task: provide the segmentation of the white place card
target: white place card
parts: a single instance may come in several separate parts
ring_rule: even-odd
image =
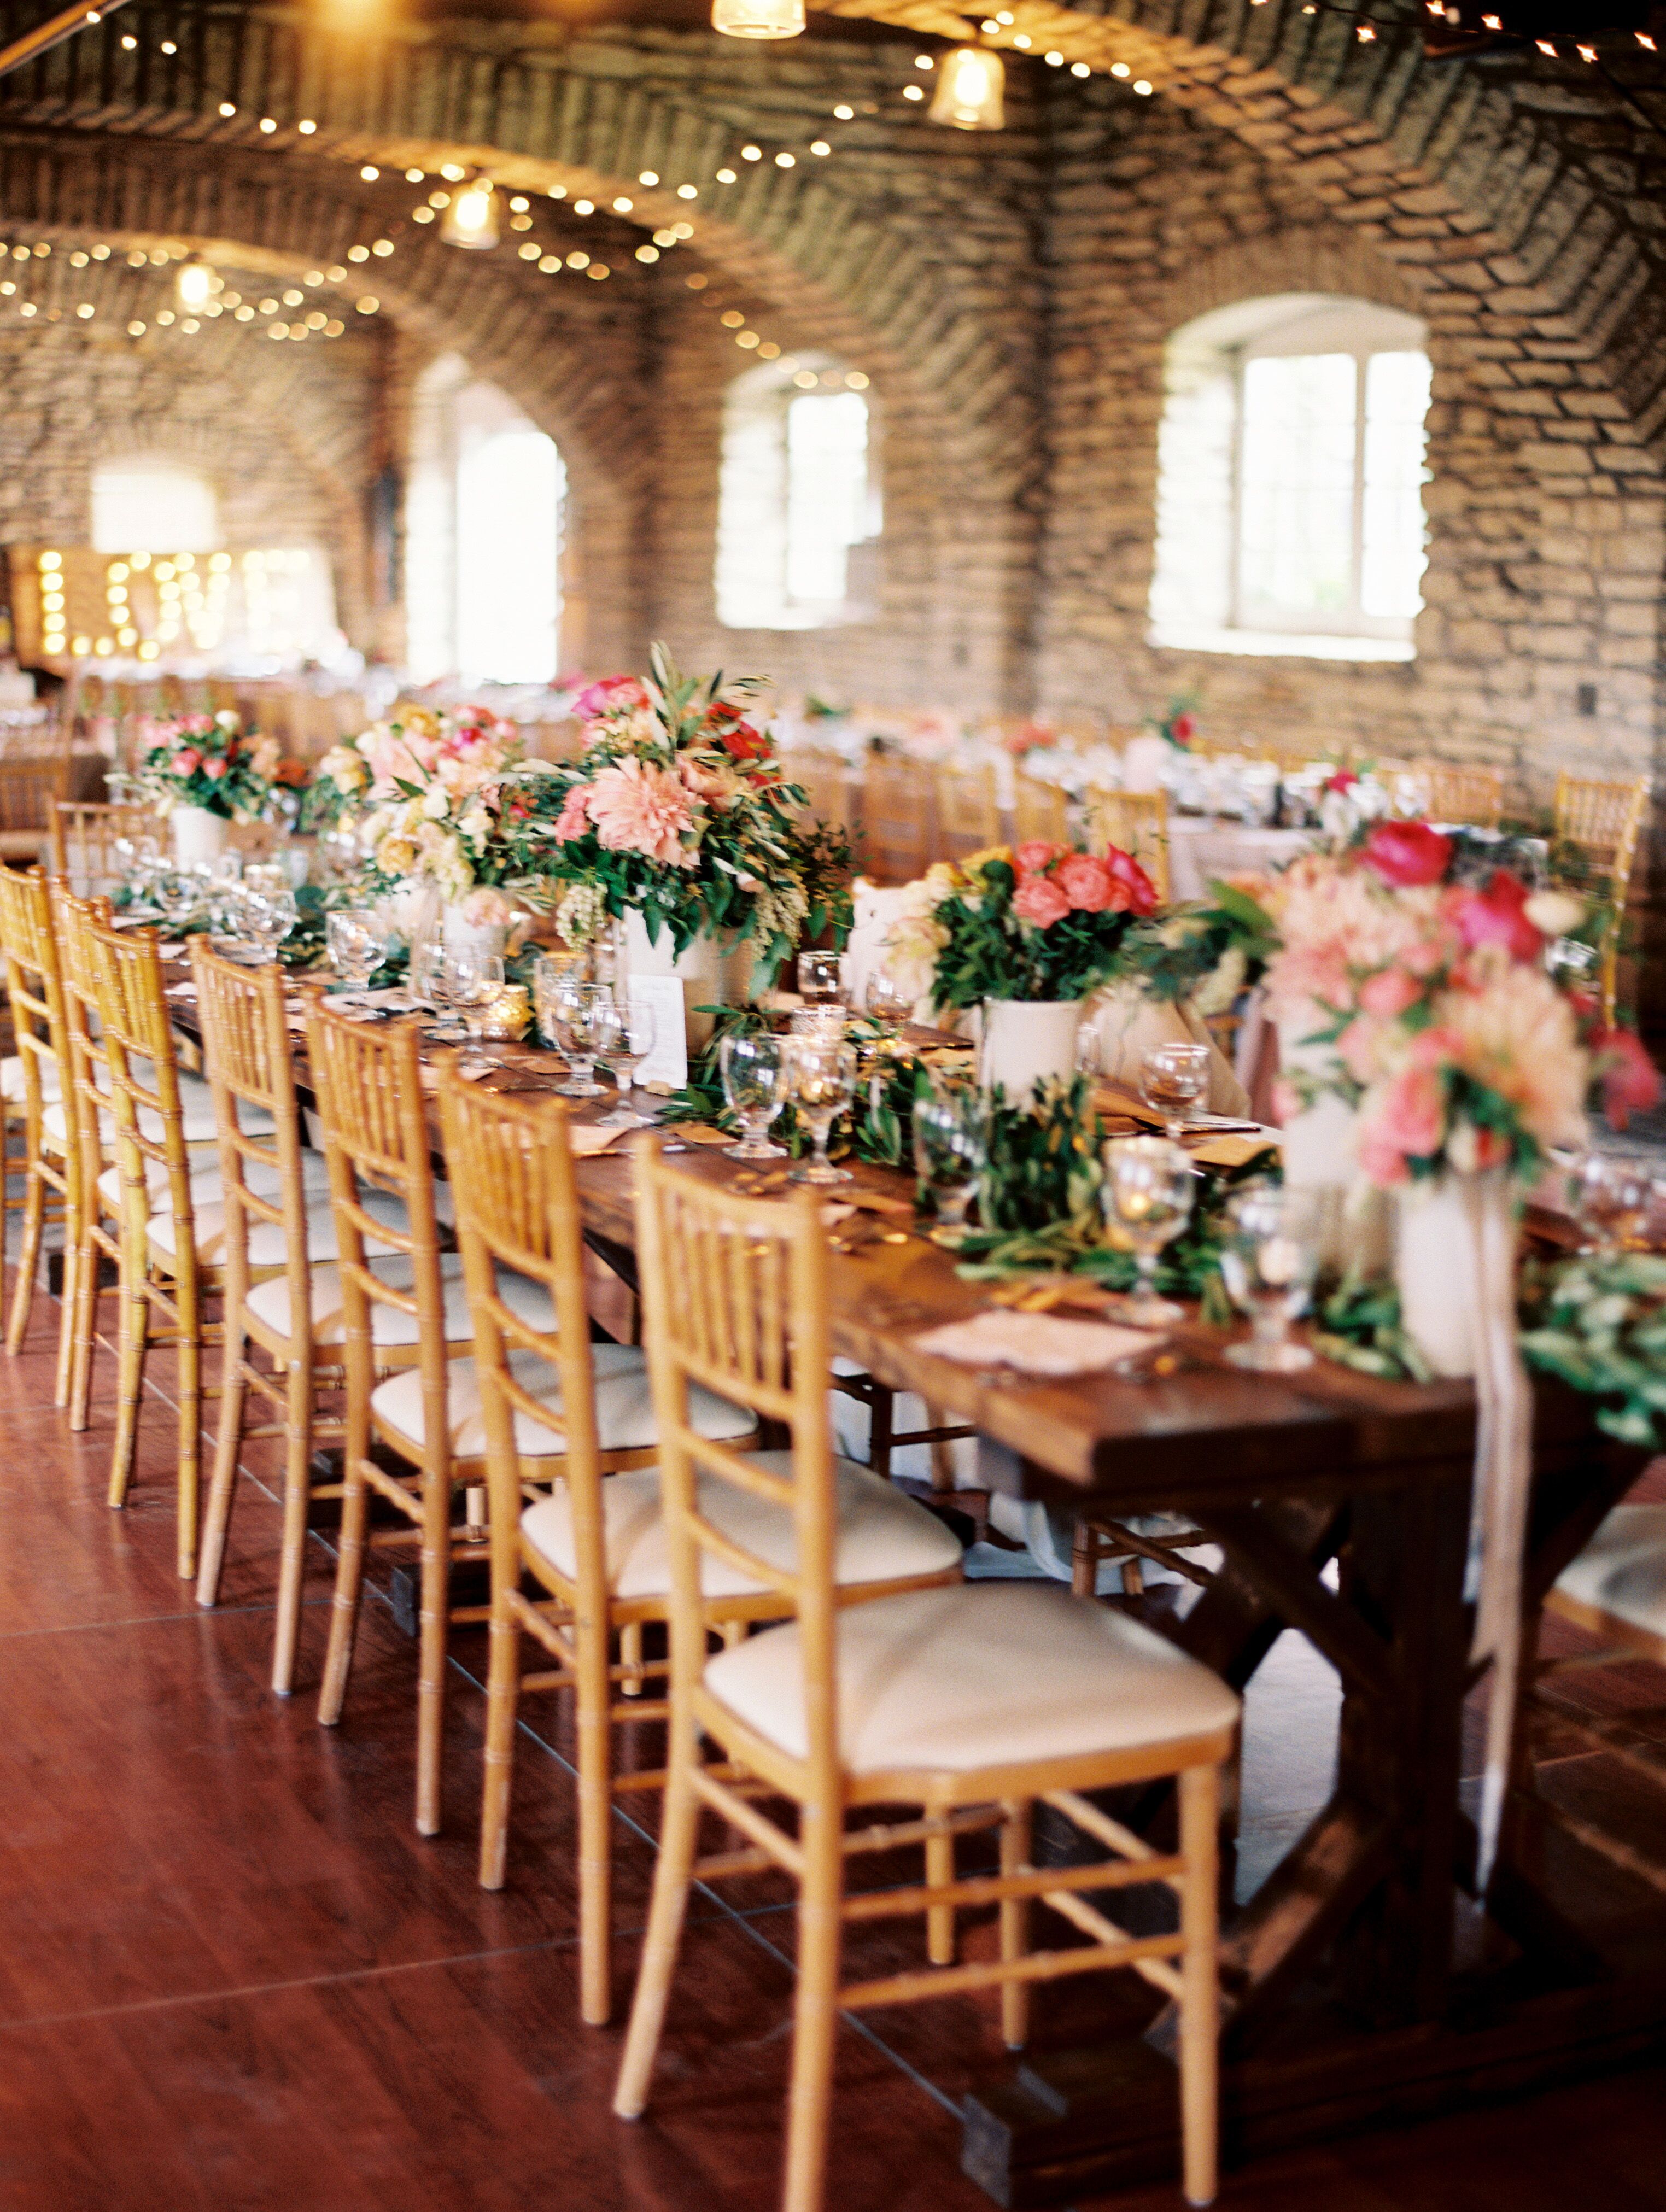
[[[641,1063],[636,1076],[637,1085],[662,1084],[675,1091],[686,1086],[689,1073],[686,1043],[684,986],[677,976],[654,976],[634,974],[629,980],[629,993],[633,1008],[640,1007],[651,1013],[654,1042],[651,1050]]]

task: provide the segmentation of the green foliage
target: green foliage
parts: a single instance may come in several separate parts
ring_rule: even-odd
[[[1147,995],[1174,1005],[1191,1000],[1202,988],[1222,1002],[1205,1011],[1225,1011],[1240,990],[1258,981],[1279,943],[1273,920],[1250,894],[1219,882],[1211,885],[1213,903],[1177,908],[1140,922],[1128,934],[1121,964],[1124,972],[1138,978]]]
[[[930,1070],[915,1055],[891,1045],[877,1025],[857,1020],[848,1025],[847,1038],[859,1051],[859,1080],[851,1113],[836,1126],[830,1154],[900,1168],[911,1160],[913,1103],[931,1089]],[[739,1125],[727,1104],[721,1073],[721,1045],[725,1036],[754,1033],[770,1027],[767,1018],[753,1008],[715,1008],[713,1036],[691,1064],[688,1085],[666,1102],[662,1117],[668,1122],[701,1121],[739,1133]],[[812,1139],[788,1103],[772,1126],[771,1137],[797,1159],[812,1151]]]
[[[1320,1295],[1315,1304],[1314,1347],[1324,1357],[1360,1371],[1388,1379],[1430,1380],[1432,1373],[1420,1352],[1401,1327],[1401,1303],[1397,1286],[1387,1278],[1365,1278],[1351,1272]]]
[[[933,920],[943,939],[936,957],[932,994],[939,1006],[964,1009],[991,999],[1038,1002],[1075,1000],[1087,997],[1120,969],[1122,951],[1135,917],[1129,908],[1097,912],[1073,909],[1043,928],[1020,918],[1012,904],[1018,874],[1005,850],[980,861],[975,868],[958,868],[953,886],[934,909]]]
[[[988,1117],[986,1163],[979,1184],[979,1215],[986,1230],[1011,1233],[1041,1231],[1057,1224],[1073,1231],[1097,1225],[1103,1127],[1093,1108],[1091,1087],[1079,1074],[1069,1083],[1037,1083],[1031,1103],[1008,1105],[1000,1093]]]
[[[1596,1417],[1599,1427],[1620,1441],[1657,1450],[1666,1432],[1666,1255],[1649,1254],[1585,1255],[1549,1263],[1530,1263],[1523,1276],[1522,1354],[1529,1364],[1602,1401]]]

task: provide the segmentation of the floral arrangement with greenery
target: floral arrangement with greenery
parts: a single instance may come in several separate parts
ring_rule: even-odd
[[[1279,943],[1273,922],[1253,893],[1226,881],[1211,884],[1212,902],[1175,908],[1149,918],[1128,934],[1122,963],[1123,972],[1138,978],[1147,995],[1166,1004],[1189,1004],[1203,1017],[1227,1012],[1243,990],[1259,981]]]
[[[504,835],[508,779],[522,757],[522,741],[514,726],[475,707],[454,713],[412,708],[331,750],[319,763],[317,781],[340,796],[336,821],[356,825],[368,854],[366,889],[374,892],[415,879],[431,881],[447,904],[459,904],[483,890],[495,891],[470,918],[480,922],[507,920],[508,903],[495,890],[514,869],[517,857]]]
[[[800,823],[806,795],[785,780],[772,738],[748,716],[760,679],[684,678],[656,644],[648,679],[620,675],[592,684],[574,703],[587,742],[576,763],[529,763],[517,780],[506,818],[507,878],[526,896],[553,908],[558,934],[572,947],[590,943],[609,918],[640,911],[651,941],[667,929],[679,954],[700,936],[733,935],[754,947],[756,971],[769,978],[808,933],[842,941],[852,917],[844,852],[822,826]]]
[[[1533,892],[1509,870],[1496,868],[1480,884],[1455,877],[1456,842],[1424,822],[1379,819],[1336,849],[1304,854],[1264,887],[1262,900],[1280,945],[1266,973],[1273,1007],[1307,1030],[1305,1042],[1332,1048],[1328,1073],[1306,1076],[1307,1089],[1335,1091],[1360,1109],[1360,1162],[1370,1177],[1383,1185],[1502,1167],[1524,1182],[1537,1175],[1550,1146],[1582,1140],[1588,1092],[1600,1092],[1613,1118],[1654,1101],[1659,1079],[1631,1033],[1606,1027],[1590,1001],[1560,988],[1545,970],[1546,946],[1580,920],[1579,904],[1563,891]]]
[[[268,805],[284,768],[277,739],[243,730],[237,714],[225,710],[147,721],[143,726],[143,746],[136,778],[141,791],[163,815],[180,807],[200,808],[225,819],[248,822],[258,818]]]
[[[1061,1001],[1085,999],[1119,971],[1132,927],[1157,911],[1156,889],[1137,860],[1115,848],[1099,855],[1041,840],[992,848],[958,863],[939,862],[907,890],[902,913],[887,937],[886,958],[893,976],[940,1006],[964,1009],[987,1000]]]
[[[1188,750],[1197,732],[1198,726],[1195,710],[1198,702],[1195,692],[1188,692],[1171,701],[1165,714],[1151,716],[1149,726],[1177,750]]]

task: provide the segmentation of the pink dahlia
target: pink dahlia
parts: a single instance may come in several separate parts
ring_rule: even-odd
[[[635,852],[667,866],[694,866],[697,856],[682,845],[682,836],[694,826],[694,814],[686,789],[676,774],[632,758],[602,770],[589,790],[587,812],[604,848]]]

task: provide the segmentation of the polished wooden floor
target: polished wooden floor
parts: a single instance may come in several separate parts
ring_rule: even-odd
[[[792,1974],[790,1917],[765,1885],[706,1901],[690,1936],[652,2117],[627,2128],[608,2112],[619,2034],[581,2028],[575,2012],[571,1787],[558,1716],[528,1704],[508,1887],[489,1897],[474,1882],[482,1653],[478,1638],[459,1648],[443,1837],[423,1842],[411,1826],[414,1650],[381,1601],[370,1604],[346,1724],[327,1735],[313,1718],[329,1559],[316,1543],[300,1692],[283,1703],[266,1686],[278,1520],[252,1452],[221,1610],[202,1614],[172,1571],[167,1405],[148,1408],[134,1504],[118,1516],[103,1502],[113,1373],[100,1356],[92,1431],[75,1440],[52,1407],[48,1340],[57,1308],[42,1300],[31,1346],[0,1370],[0,2204],[15,2212],[491,2212],[550,2205],[565,2212],[763,2212],[775,2203]],[[1225,2179],[1221,2203],[1249,2212],[1552,2212],[1584,2202],[1615,2212],[1666,2207],[1666,2053],[1662,2066],[1451,2120],[1268,2160]],[[989,2201],[958,2172],[958,2099],[1005,2067],[986,2003],[961,2002],[873,2016],[842,2037],[831,2212],[984,2212]],[[1327,1671],[1287,1638],[1258,1680],[1249,1715],[1242,1888],[1276,1858],[1327,1790],[1334,1688]],[[652,1866],[649,1838],[624,1826],[617,1841],[624,1986]],[[1078,2044],[1110,1996],[1067,1984],[1041,2001],[1042,2040]],[[1126,2212],[1169,2212],[1179,2197],[1165,2188],[1111,2199]]]

